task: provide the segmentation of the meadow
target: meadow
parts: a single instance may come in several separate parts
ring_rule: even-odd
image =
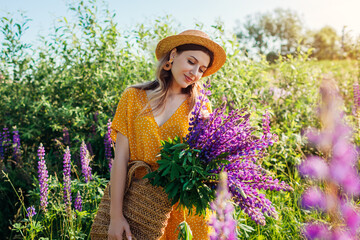
[[[36,48],[22,42],[22,36],[30,23],[26,17],[16,20],[10,17],[1,17],[2,42],[0,53],[0,158],[1,178],[0,185],[2,209],[0,213],[0,235],[10,239],[89,239],[90,228],[104,189],[109,179],[109,163],[113,157],[113,151],[109,137],[108,123],[113,117],[121,94],[127,86],[153,79],[156,65],[154,50],[158,40],[181,31],[181,26],[169,16],[161,17],[146,24],[139,23],[136,29],[122,30],[114,22],[112,13],[105,9],[97,9],[94,5],[82,3],[69,9],[73,14],[73,19],[62,18],[50,36],[39,38],[40,46]],[[291,192],[265,192],[279,213],[278,219],[266,218],[266,226],[259,226],[240,209],[236,209],[238,239],[304,239],[302,228],[306,222],[313,221],[325,222],[330,218],[319,211],[312,211],[302,208],[300,204],[301,195],[307,187],[315,183],[310,179],[301,177],[297,167],[309,154],[322,155],[317,148],[310,145],[302,133],[310,127],[321,128],[318,116],[318,107],[321,99],[319,89],[324,78],[332,80],[343,100],[344,121],[354,129],[352,141],[356,146],[360,145],[359,122],[357,111],[358,104],[352,88],[360,81],[360,60],[345,60],[319,61],[309,58],[311,51],[303,52],[300,48],[295,55],[282,56],[274,63],[268,63],[264,57],[254,60],[241,51],[241,44],[235,37],[224,34],[224,28],[220,23],[207,29],[198,24],[197,29],[204,29],[213,39],[224,47],[227,53],[227,60],[223,68],[211,77],[212,93],[210,99],[214,108],[220,106],[225,96],[230,108],[248,108],[254,123],[260,123],[262,115],[267,111],[271,116],[271,130],[278,135],[278,141],[272,146],[261,164],[273,176],[289,184],[295,190]],[[41,199],[40,187],[43,183],[38,171],[39,162],[47,167],[48,179],[48,200]],[[63,199],[63,190],[65,184],[69,184],[72,198],[70,203]],[[65,182],[64,158],[70,159],[70,180]],[[86,161],[90,164],[92,177],[88,179],[83,167]],[[36,215],[28,214],[27,209],[33,205]],[[41,143],[44,148],[44,156],[38,152]],[[43,208],[42,201],[47,201],[47,210]]]

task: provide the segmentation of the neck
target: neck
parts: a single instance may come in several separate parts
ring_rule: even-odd
[[[172,78],[171,83],[169,90],[169,94],[172,95],[177,95],[182,94],[182,90],[181,85],[180,87],[177,83],[176,85],[175,79],[174,81]]]

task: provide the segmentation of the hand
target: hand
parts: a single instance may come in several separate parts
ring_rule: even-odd
[[[111,220],[110,223],[108,233],[108,239],[111,240],[122,240],[124,231],[126,235],[128,240],[130,240],[132,239],[131,235],[132,236],[130,229],[130,227],[127,221],[123,215],[120,219],[116,220]]]

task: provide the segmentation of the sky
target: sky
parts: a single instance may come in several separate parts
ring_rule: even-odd
[[[305,28],[315,30],[327,25],[334,27],[340,36],[343,27],[347,25],[347,29],[354,36],[360,35],[360,0],[246,0],[135,0],[103,0],[108,6],[110,10],[116,13],[115,20],[121,29],[130,29],[138,23],[145,23],[158,17],[169,14],[186,29],[194,28],[196,23],[202,23],[206,26],[210,26],[216,23],[216,19],[221,19],[224,23],[225,28],[232,33],[237,26],[237,22],[245,22],[246,16],[258,13],[263,13],[271,11],[276,8],[290,9],[297,12],[303,20]],[[0,16],[6,16],[7,11],[11,14],[16,14],[18,10],[22,11],[33,20],[29,23],[29,27],[23,40],[30,43],[36,41],[39,34],[45,36],[50,33],[50,29],[53,25],[57,18],[68,16],[67,4],[71,0],[0,0]]]

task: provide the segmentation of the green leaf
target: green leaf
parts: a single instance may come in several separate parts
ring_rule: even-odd
[[[150,179],[155,177],[157,173],[155,171],[150,173],[149,173],[144,176],[143,179]]]
[[[172,167],[173,166],[169,164],[169,165],[166,166],[166,169],[164,165],[164,170],[161,175],[162,176],[166,176],[170,171]]]
[[[244,191],[241,187],[242,186],[237,186],[236,189],[238,190],[242,197],[246,199],[247,197],[247,196]]]
[[[164,187],[165,191],[168,195],[168,197],[171,201],[172,206],[178,202],[180,198],[180,194],[178,190],[179,190],[179,184],[174,182],[171,182],[169,185],[168,183],[166,187]]]
[[[165,189],[164,189],[167,194],[169,194],[174,187],[175,186],[175,182],[169,182],[171,183],[167,184],[166,185]]]
[[[189,181],[184,184],[182,189],[184,190],[182,191],[187,191],[191,189],[192,188],[194,184],[193,185],[192,181]]]
[[[190,228],[190,227],[186,221],[182,221],[184,222],[181,222],[177,228],[179,230],[178,239],[179,240],[192,240],[193,236],[192,237],[192,232]]]
[[[162,164],[160,165],[159,163],[159,168],[156,170],[159,172],[163,172],[164,171],[172,165],[165,163],[167,164]]]
[[[179,173],[178,166],[174,164],[173,164],[171,168],[170,178],[171,180],[172,181],[179,177]]]
[[[184,150],[182,150],[179,154],[179,159],[180,159],[185,155],[186,151]]]
[[[189,145],[184,143],[183,143],[179,143],[169,148],[172,150],[179,149],[183,149]]]

